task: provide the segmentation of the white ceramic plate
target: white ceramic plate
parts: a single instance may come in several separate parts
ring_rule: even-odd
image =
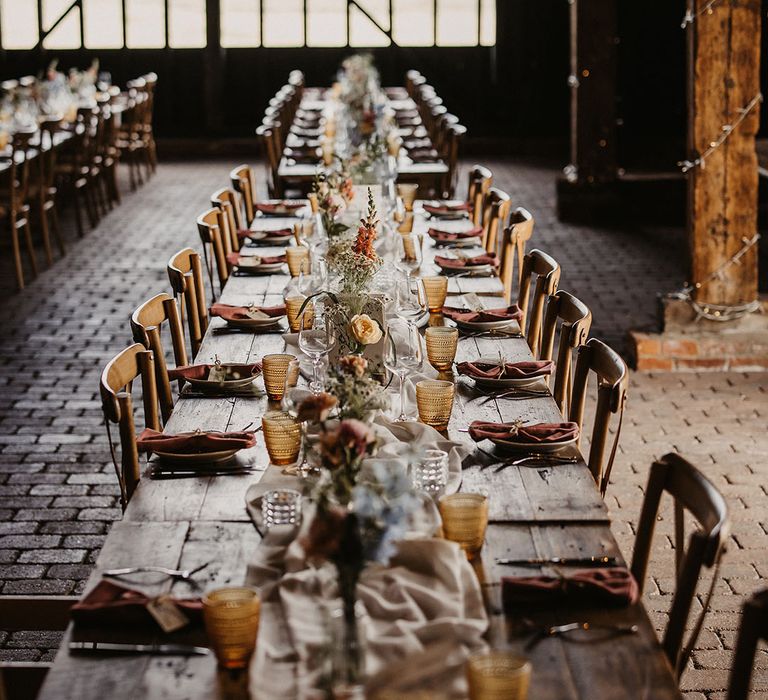
[[[272,274],[281,271],[284,264],[283,262],[274,263],[257,265],[243,265],[241,264],[237,266],[239,272],[247,274],[252,274],[256,275],[265,274]]]
[[[195,453],[177,453],[165,452],[153,450],[153,454],[162,460],[171,464],[188,465],[199,465],[203,464],[207,465],[220,464],[229,460],[239,451],[239,448],[209,452]]]
[[[510,440],[498,439],[490,439],[494,444],[504,452],[527,453],[554,453],[576,444],[577,438],[556,442],[545,442],[539,443],[524,441],[526,442],[518,442]]]
[[[511,378],[489,379],[470,377],[480,386],[495,389],[501,389],[511,387],[527,387],[542,381],[542,389],[544,389],[543,381],[546,377],[540,376],[528,378]],[[498,364],[500,358],[496,357],[490,357],[482,356],[477,362],[481,363]]]
[[[455,268],[441,265],[436,263],[446,275],[451,276],[455,275],[470,276],[486,276],[493,273],[493,266],[490,264],[486,264],[466,266],[462,268]]]
[[[503,329],[517,322],[513,319],[505,319],[503,320],[484,322],[464,322],[456,320],[455,322],[460,329],[472,332],[480,332]]]
[[[272,234],[274,232],[266,231],[255,231],[248,236],[250,241],[259,244],[273,244],[278,245],[285,244],[293,238],[293,232],[283,235],[277,236]]]
[[[278,317],[273,317],[266,319],[253,319],[231,320],[227,320],[227,324],[233,327],[248,329],[261,329],[273,327],[283,319],[287,317],[284,315]]]

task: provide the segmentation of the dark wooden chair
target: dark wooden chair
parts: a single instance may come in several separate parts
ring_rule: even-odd
[[[568,403],[572,389],[572,356],[575,349],[586,343],[592,320],[591,311],[584,303],[566,291],[560,290],[548,298],[543,322],[542,339],[538,359],[545,360],[553,359],[555,336],[558,335],[556,367],[553,395],[560,410],[564,416],[568,414]],[[558,322],[561,326],[557,335]]]
[[[228,228],[225,216],[220,208],[212,208],[200,215],[197,220],[198,231],[203,245],[204,257],[213,294],[214,283],[213,276],[213,267],[215,263],[219,282],[219,290],[222,290],[228,279],[230,271],[226,258],[228,252],[230,252]]]
[[[0,631],[6,632],[29,631],[65,631],[69,622],[69,610],[79,599],[74,596],[27,596],[5,595],[0,598]],[[45,662],[1,662],[0,667],[0,699],[5,700],[35,700],[39,691],[52,664]]]
[[[675,558],[676,588],[669,612],[669,620],[662,641],[662,647],[678,677],[681,677],[701,629],[718,576],[721,557],[725,549],[730,530],[727,506],[723,497],[706,477],[680,455],[671,452],[652,464],[638,525],[631,570],[642,592],[646,577],[652,541],[662,495],[667,492],[674,501]],[[712,578],[700,612],[684,645],[684,636],[697,586],[703,568],[709,569]],[[685,512],[695,520],[698,526],[689,536],[686,550],[685,533]]]
[[[186,248],[173,255],[166,266],[172,290],[177,301],[186,312],[186,321],[192,356],[196,356],[200,348],[203,338],[208,326],[208,303],[203,276],[203,262],[198,253],[191,248]]]
[[[252,169],[247,165],[241,165],[230,171],[230,177],[232,188],[242,197],[246,228],[250,226],[255,215],[254,203],[255,199],[254,178]]]
[[[171,415],[174,403],[167,368],[165,351],[162,340],[162,329],[166,323],[170,333],[175,365],[180,366],[189,364],[185,341],[177,304],[172,296],[162,293],[146,301],[133,312],[130,323],[134,341],[140,343],[154,354],[155,381],[159,398],[163,422],[167,421]]]
[[[483,239],[482,244],[488,253],[498,253],[499,231],[503,222],[507,219],[511,205],[511,201],[508,194],[497,188],[491,186],[483,199],[482,210]]]
[[[502,236],[499,273],[504,286],[505,297],[511,302],[513,295],[513,289],[519,289],[523,268],[523,263],[527,242],[532,238],[534,227],[534,220],[531,214],[525,208],[519,207],[510,214],[508,225],[504,227]],[[513,274],[517,268],[517,277]]]
[[[727,700],[748,700],[750,693],[751,678],[755,663],[755,657],[759,640],[768,641],[768,589],[764,589],[753,594],[743,605],[740,627],[732,662]]]
[[[578,348],[568,418],[578,424],[583,433],[583,419],[589,373],[595,373],[598,385],[597,402],[591,436],[588,466],[604,497],[608,485],[621,431],[623,414],[626,401],[628,384],[628,368],[622,358],[602,341],[592,338]],[[607,462],[603,459],[611,416],[618,414],[618,422],[613,444]]]
[[[559,283],[561,269],[559,263],[547,254],[537,249],[533,249],[524,256],[521,272],[517,299],[517,303],[522,312],[522,317],[519,324],[522,332],[534,356],[538,356],[538,349],[540,345],[543,314],[545,300],[556,291]],[[533,285],[533,294],[530,293]]]
[[[161,427],[158,411],[158,399],[155,378],[154,354],[139,342],[122,351],[107,364],[101,376],[100,391],[110,449],[120,488],[122,509],[125,509],[140,479],[140,468],[131,389],[135,379],[140,378],[141,382],[145,427],[160,431]],[[118,463],[110,428],[111,423],[118,425],[121,457]]]
[[[29,195],[30,209],[35,214],[40,227],[47,263],[51,265],[53,261],[51,245],[51,232],[55,234],[60,254],[64,255],[66,251],[60,229],[56,203],[57,190],[55,185],[56,167],[56,149],[55,144],[56,134],[60,131],[62,119],[49,117],[40,122],[40,142],[38,150],[38,155],[33,162],[35,173],[30,182]]]

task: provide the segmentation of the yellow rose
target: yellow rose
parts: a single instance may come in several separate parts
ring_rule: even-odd
[[[350,322],[352,333],[357,341],[364,345],[375,344],[382,338],[382,330],[377,322],[365,314],[360,314],[353,317]]]

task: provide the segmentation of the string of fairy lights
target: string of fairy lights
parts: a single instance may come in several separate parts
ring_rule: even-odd
[[[742,247],[714,270],[694,284],[687,284],[679,291],[668,296],[687,302],[695,312],[697,320],[703,319],[720,322],[732,321],[762,309],[759,299],[744,303],[732,305],[723,305],[696,301],[696,292],[709,282],[726,279],[726,273],[732,266],[739,265],[741,260],[757,243],[761,235],[756,232],[752,238],[742,238]],[[711,141],[705,150],[692,159],[687,159],[677,162],[683,173],[688,173],[696,168],[705,169],[707,159],[726,142],[731,135],[763,100],[762,94],[758,93],[742,108],[737,110],[736,117],[733,121],[722,126],[720,135]],[[721,0],[708,0],[697,11],[693,2],[689,4],[681,23],[681,29],[691,28],[700,17],[713,14],[714,8]]]

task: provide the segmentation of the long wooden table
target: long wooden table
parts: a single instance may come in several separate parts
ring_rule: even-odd
[[[208,567],[197,576],[198,586],[184,582],[160,584],[146,590],[156,595],[170,589],[181,598],[218,586],[240,584],[259,537],[243,507],[247,487],[265,477],[274,486],[282,478],[273,467],[262,474],[170,480],[141,480],[121,522],[114,523],[87,585],[87,591],[100,581],[103,569],[140,565],[193,568],[208,561]],[[510,467],[498,473],[474,465],[464,469],[462,489],[486,488],[490,494],[490,522],[486,544],[476,569],[482,582],[493,584],[504,575],[532,575],[536,570],[497,566],[496,557],[524,558],[562,556],[622,555],[611,532],[607,510],[583,460],[555,467]],[[681,696],[643,605],[621,609],[528,608],[519,615],[536,628],[576,621],[638,626],[638,633],[590,643],[575,643],[556,637],[546,638],[528,652],[523,648],[531,633],[521,634],[521,618],[507,619],[496,609],[489,632],[492,643],[520,650],[532,659],[533,675],[529,698],[537,700],[669,699]],[[247,696],[244,679],[234,691],[231,678],[217,671],[215,657],[86,657],[69,655],[69,630],[40,695],[43,700],[74,698],[81,700],[152,698],[218,698]],[[454,412],[447,433],[452,440],[471,442],[462,429],[473,419],[555,421],[562,419],[552,397],[513,401],[487,400],[459,379]],[[265,397],[180,399],[165,430],[177,432],[198,428],[228,430],[256,424],[269,405]],[[222,361],[255,361],[267,353],[283,351],[284,342],[280,334],[217,333],[224,323],[214,318],[196,360],[209,361],[217,354]],[[287,276],[275,275],[267,277],[233,276],[220,299],[226,303],[280,303]],[[511,361],[531,358],[525,340],[466,338],[459,341],[458,360],[503,352]],[[269,678],[250,678],[250,696],[270,698]],[[269,463],[262,440],[244,456],[260,466]],[[425,245],[425,266],[435,252],[430,242]],[[493,293],[493,280],[486,280],[487,292]],[[492,584],[485,591],[499,591]]]

